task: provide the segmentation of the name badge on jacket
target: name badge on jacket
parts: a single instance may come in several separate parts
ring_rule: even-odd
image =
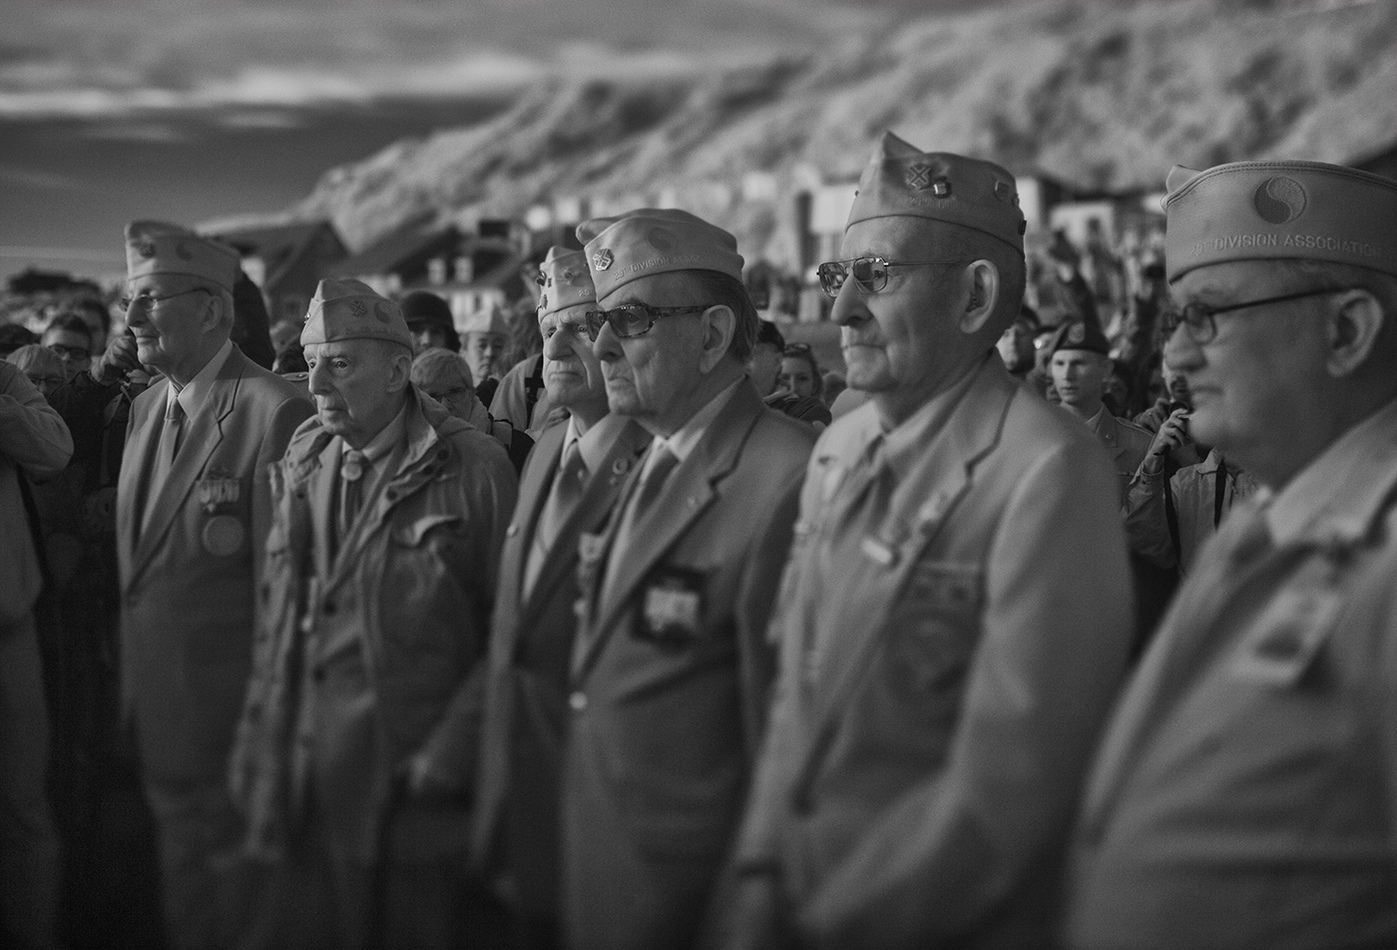
[[[702,620],[704,573],[689,569],[660,567],[651,573],[644,586],[637,632],[639,636],[667,645],[679,646],[692,641],[700,634]]]

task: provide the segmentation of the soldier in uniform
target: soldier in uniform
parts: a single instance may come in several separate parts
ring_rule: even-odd
[[[1024,286],[1023,227],[1013,177],[997,165],[944,153],[926,153],[888,133],[863,174],[837,261],[819,266],[841,332],[850,385],[871,393],[871,402],[834,422],[815,447],[802,493],[800,515],[769,637],[783,652],[770,726],[732,863],[714,907],[715,944],[730,947],[1036,947],[1048,940],[1057,866],[1090,750],[1120,681],[1130,638],[1129,580],[1112,468],[1091,432],[1014,381],[993,348],[1019,311]]]
[[[757,330],[757,316],[742,282],[742,258],[731,235],[681,210],[641,210],[579,226],[599,302],[587,318],[603,371],[611,412],[634,419],[655,437],[604,533],[581,535],[579,577],[582,599],[570,673],[568,736],[562,785],[561,861],[565,944],[575,949],[688,947],[697,933],[718,869],[731,841],[764,720],[773,658],[764,634],[806,460],[815,438],[809,427],[767,409],[744,372]]]
[[[470,676],[484,652],[499,549],[516,491],[515,474],[500,444],[421,397],[409,383],[413,341],[397,306],[356,280],[322,280],[302,332],[318,414],[299,429],[271,480],[275,510],[263,575],[258,654],[232,764],[232,783],[248,820],[248,844],[253,855],[283,861],[295,902],[267,923],[274,947],[456,947],[463,939],[462,922],[454,918],[465,884],[469,778],[476,750],[480,678]]]
[[[1118,482],[1120,504],[1124,505],[1128,486],[1151,448],[1153,437],[1148,431],[1113,415],[1103,400],[1106,381],[1110,373],[1109,345],[1103,333],[1093,325],[1080,322],[1070,322],[1059,327],[1051,341],[1049,366],[1061,406],[1088,426],[1111,454]]]
[[[587,331],[586,312],[597,307],[595,293],[584,253],[554,246],[541,266],[543,286],[538,313],[544,343],[545,379],[551,404],[566,408],[568,417],[544,430],[525,467],[513,520],[506,532],[492,628],[482,739],[482,753],[473,836],[477,855],[509,909],[522,947],[558,947],[558,845],[559,779],[567,721],[569,668],[576,620],[578,535],[598,530],[613,507],[623,482],[650,443],[651,434],[630,418],[608,412],[605,383]]]
[[[294,430],[313,410],[302,388],[254,364],[230,341],[238,252],[179,227],[153,222],[132,222],[126,229],[129,293],[125,312],[140,362],[165,375],[133,402],[117,490],[117,548],[121,594],[121,664],[123,719],[134,726],[144,788],[158,826],[167,928],[174,947],[219,947],[231,940],[249,892],[222,858],[235,849],[241,828],[227,793],[226,764],[252,660],[255,576],[270,519],[268,467],[282,455]]]
[[[1194,407],[1189,426],[1197,438],[1242,465],[1264,487],[1236,507],[1202,551],[1109,725],[1091,773],[1073,843],[1066,934],[1071,947],[1223,947],[1312,948],[1397,946],[1397,798],[1397,599],[1397,182],[1340,166],[1298,161],[1228,163],[1202,172],[1175,167],[1167,183],[1167,274],[1182,320],[1166,344],[1166,359],[1186,377]]]

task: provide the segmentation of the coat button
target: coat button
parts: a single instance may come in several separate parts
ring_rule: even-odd
[[[569,695],[569,705],[574,712],[581,712],[585,710],[587,705],[587,697],[582,691],[575,691]]]
[[[506,530],[506,537],[514,537],[519,531],[519,527],[517,523],[513,523],[508,526]]]
[[[327,616],[333,616],[336,612],[337,608],[335,602],[332,600],[327,600],[323,605],[322,611]]]

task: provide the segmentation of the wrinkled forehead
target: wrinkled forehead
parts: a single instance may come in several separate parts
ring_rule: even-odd
[[[575,305],[548,312],[538,310],[538,319],[540,330],[565,326],[586,327],[586,315],[589,310],[596,309],[596,305],[590,302]]]
[[[1180,306],[1197,302],[1217,304],[1229,303],[1241,298],[1237,295],[1258,296],[1283,292],[1299,271],[1295,263],[1279,260],[1242,260],[1202,265],[1188,271],[1173,281],[1169,286],[1171,299]],[[1322,271],[1325,265],[1317,263],[1310,265]]]

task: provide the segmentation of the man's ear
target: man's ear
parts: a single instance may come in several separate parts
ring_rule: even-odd
[[[1326,366],[1331,376],[1341,378],[1350,375],[1359,369],[1369,356],[1383,326],[1385,317],[1381,303],[1367,290],[1354,289],[1344,293],[1337,301],[1337,306],[1330,312],[1326,326],[1327,340],[1329,348]]]
[[[966,302],[959,321],[960,330],[967,335],[973,335],[982,329],[993,315],[1000,290],[1000,278],[996,266],[988,260],[980,259],[971,263],[961,274],[961,286]]]
[[[727,353],[736,331],[737,317],[731,308],[725,305],[715,305],[704,312],[702,348],[700,354],[700,371],[705,374],[711,371]]]
[[[400,393],[410,382],[412,356],[394,344],[392,354],[386,354],[389,359],[390,373],[386,387],[386,391],[391,394]]]

